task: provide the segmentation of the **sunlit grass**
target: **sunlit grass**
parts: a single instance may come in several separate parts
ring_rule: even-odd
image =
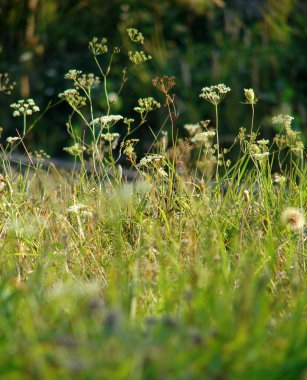
[[[96,116],[91,93],[91,81],[100,82],[95,76],[83,76],[74,69],[69,75],[78,85],[84,96],[72,91],[60,94],[73,108],[67,126],[74,144],[66,149],[81,165],[79,170],[61,174],[53,166],[43,169],[44,153],[38,151],[27,167],[12,168],[8,158],[18,144],[29,154],[24,140],[27,132],[27,114],[24,119],[24,133],[2,143],[0,198],[0,377],[6,379],[210,379],[215,380],[306,379],[307,347],[306,320],[306,267],[304,206],[306,202],[306,173],[301,136],[291,128],[291,116],[281,115],[272,121],[282,127],[273,142],[261,138],[261,131],[255,131],[253,106],[250,135],[242,128],[233,146],[237,159],[219,146],[218,120],[213,130],[209,122],[186,126],[190,138],[178,139],[176,131],[177,113],[175,98],[169,93],[175,83],[173,77],[155,78],[155,84],[164,94],[170,140],[167,133],[154,134],[155,144],[146,156],[138,159],[134,148],[138,141],[127,136],[144,124],[148,113],[161,106],[151,96],[140,100],[135,110],[140,116],[140,123],[134,128],[132,119],[110,114],[112,108],[109,100],[104,116]],[[135,176],[134,180],[127,180],[120,165],[121,156],[125,156]],[[75,115],[83,120],[88,136],[81,135],[73,128]],[[105,43],[94,40],[96,55],[108,52]],[[108,97],[107,72],[101,68],[103,89]],[[121,123],[126,132],[121,141],[115,129],[115,123]],[[134,31],[133,38],[143,42],[143,36]],[[88,105],[81,113],[79,106]]]

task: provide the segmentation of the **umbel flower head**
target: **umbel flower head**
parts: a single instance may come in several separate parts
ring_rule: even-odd
[[[74,156],[77,156],[84,152],[86,150],[85,146],[80,145],[79,143],[75,143],[73,146],[69,147],[67,147],[63,148],[63,150]]]
[[[24,100],[20,100],[16,103],[11,104],[10,107],[14,109],[13,114],[14,117],[16,117],[24,115],[29,116],[36,112],[40,111],[39,107],[35,105],[35,104],[34,100],[30,98],[31,99]]]
[[[288,226],[291,230],[295,231],[299,230],[303,228],[305,224],[305,219],[303,211],[299,208],[289,207],[284,210],[281,216],[281,220],[284,225]]]
[[[96,118],[89,124],[94,125],[99,124],[103,125],[112,123],[113,124],[114,124],[119,121],[123,119],[123,116],[119,115],[105,115],[107,116],[98,117],[100,118]]]
[[[144,42],[144,38],[141,32],[134,28],[128,28],[127,31],[129,37],[132,42],[143,44]]]
[[[216,106],[223,100],[226,95],[231,89],[223,84],[219,84],[214,86],[208,87],[203,87],[202,92],[199,96]]]
[[[61,93],[60,92],[59,97],[64,100],[66,100],[73,109],[79,108],[85,105],[86,105],[86,98],[80,95],[78,91],[75,89],[68,89]]]

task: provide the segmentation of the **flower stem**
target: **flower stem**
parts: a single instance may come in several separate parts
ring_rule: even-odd
[[[25,136],[26,130],[26,113],[24,113],[23,116],[23,136]]]
[[[254,123],[254,103],[251,103],[252,113],[251,127],[250,136],[250,141],[252,140],[252,136]]]
[[[216,176],[216,182],[218,182],[219,177],[219,173],[218,173],[220,157],[219,148],[220,150],[219,141],[219,133],[218,128],[219,124],[218,115],[218,104],[215,104],[215,111],[216,127],[216,131],[217,149],[217,159]]]

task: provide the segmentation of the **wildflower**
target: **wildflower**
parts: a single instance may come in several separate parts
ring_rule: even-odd
[[[198,131],[199,133],[201,129],[199,123],[195,124],[186,124],[183,126],[185,130],[186,129],[189,132],[190,136],[194,136]]]
[[[128,51],[128,56],[129,60],[133,62],[135,64],[140,64],[145,62],[151,59],[153,58],[149,55],[146,55],[143,51],[139,51],[131,52],[133,51]]]
[[[68,73],[66,73],[64,77],[65,79],[69,79],[76,80],[82,72],[83,71],[79,70],[71,69],[73,70],[69,70]]]
[[[12,144],[16,141],[20,140],[20,137],[16,137],[18,136],[14,137],[9,137],[5,140],[10,144]]]
[[[60,92],[59,97],[67,101],[72,108],[79,108],[85,105],[86,105],[86,98],[80,95],[78,91],[75,89],[68,89],[61,93]]]
[[[248,104],[256,104],[257,100],[255,97],[254,91],[251,87],[250,89],[244,89],[244,94],[246,98],[247,101],[245,102]]]
[[[279,184],[284,184],[286,181],[286,177],[279,174],[280,173],[275,173],[273,176],[273,182]]]
[[[169,176],[168,175],[166,171],[162,168],[160,167],[157,172],[160,176],[165,178]]]
[[[291,151],[293,151],[295,155],[301,156],[304,149],[304,145],[301,139],[300,132],[292,130],[291,123],[294,118],[289,115],[283,115],[281,114],[272,118],[272,124],[281,124],[285,129],[285,135],[279,134],[275,136],[274,140],[276,144],[280,149],[285,147],[289,147]]]
[[[134,119],[132,118],[125,118],[123,122],[128,125],[129,125],[134,122]]]
[[[108,98],[109,102],[113,104],[117,102],[118,101],[118,97],[116,93],[115,92],[111,92],[108,94]]]
[[[85,152],[86,148],[78,143],[77,143],[70,147],[67,147],[63,148],[63,150],[74,156],[76,156],[80,155],[84,150]]]
[[[92,125],[97,124],[102,124],[102,125],[114,122],[114,123],[118,121],[123,119],[123,116],[119,115],[106,115],[108,116],[103,116],[99,118],[94,119],[90,124]]]
[[[291,127],[292,120],[295,118],[289,115],[285,115],[281,114],[277,116],[272,118],[272,123],[275,124],[280,124],[285,126],[286,127]]]
[[[257,142],[260,146],[261,145],[265,146],[269,144],[269,140],[261,139],[262,140],[258,140]]]
[[[134,119],[132,118],[124,118],[123,123],[127,125],[128,134],[129,132],[130,134],[131,124],[134,123]]]
[[[137,166],[140,167],[142,167],[152,165],[161,165],[164,159],[164,156],[157,154],[150,154],[152,155],[147,155],[147,156],[142,158]]]
[[[37,162],[42,163],[46,160],[44,159],[50,159],[50,155],[48,155],[45,151],[41,149],[42,150],[36,151],[34,151],[35,158]]]
[[[92,214],[87,210],[87,206],[84,206],[86,205],[75,203],[77,204],[71,205],[73,206],[68,207],[66,211],[68,214],[73,213],[77,214],[81,212],[83,214],[81,215],[89,216],[89,214]]]
[[[89,91],[93,88],[99,85],[100,82],[100,78],[92,73],[86,74],[82,74],[82,70],[70,70],[65,74],[64,78],[66,79],[70,79],[74,81],[74,86],[77,90],[80,88]]]
[[[123,141],[121,144],[121,148],[124,148],[123,151],[126,156],[132,161],[133,161],[136,159],[136,155],[134,149],[135,145],[139,142],[139,139],[128,139],[130,140]]]
[[[125,154],[129,157],[133,157],[134,153],[134,146],[132,145],[127,145],[125,149],[124,150],[124,154]]]
[[[106,46],[107,40],[106,38],[102,38],[99,43],[97,36],[96,38],[95,36],[89,43],[89,48],[90,50],[95,56],[107,53],[108,49],[107,44]]]
[[[285,209],[282,214],[281,216],[281,220],[283,224],[288,226],[291,230],[295,231],[299,230],[303,228],[305,224],[305,219],[303,211],[298,208],[290,207],[286,209]]]
[[[120,135],[117,133],[108,133],[104,134],[101,134],[101,137],[107,141],[110,142],[114,141],[117,138],[118,139]]]
[[[161,104],[157,102],[154,98],[150,97],[146,98],[140,98],[138,101],[139,107],[135,107],[134,110],[137,112],[141,113],[153,111],[153,110],[161,107]]]
[[[255,159],[260,161],[268,157],[269,156],[269,152],[264,152],[262,153],[256,153],[252,154],[252,157]]]
[[[231,89],[223,84],[219,84],[214,86],[208,87],[203,87],[202,92],[199,96],[216,106],[223,100],[226,95]]]
[[[155,77],[152,81],[153,86],[157,88],[159,90],[165,95],[168,96],[170,90],[176,85],[175,78],[174,76],[165,76],[161,77]]]
[[[36,106],[34,100],[30,98],[31,99],[24,100],[20,100],[16,103],[11,104],[10,107],[14,109],[13,114],[14,117],[18,117],[22,115],[26,115],[28,116],[32,115],[33,112],[39,112],[40,110],[38,106]]]
[[[92,73],[88,73],[90,74],[83,74],[76,79],[74,85],[77,88],[81,87],[82,88],[88,91],[93,88],[98,86],[100,82],[100,78]]]
[[[191,140],[191,141],[195,143],[200,142],[207,142],[210,137],[214,137],[215,136],[215,132],[213,131],[209,131],[207,132],[202,132],[195,135]]]
[[[143,44],[144,42],[144,38],[141,32],[134,28],[128,28],[127,31],[129,37],[132,42]]]
[[[10,82],[10,80],[7,73],[2,74],[1,72],[0,75],[0,94],[1,92],[5,94],[10,95],[14,88],[16,84],[16,82]]]

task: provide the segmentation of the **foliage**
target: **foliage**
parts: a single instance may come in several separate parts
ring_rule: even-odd
[[[186,138],[180,138],[178,131],[178,106],[173,91],[176,84],[174,76],[155,77],[152,84],[163,96],[161,103],[150,96],[140,98],[132,108],[135,118],[113,112],[118,97],[125,86],[126,71],[119,70],[118,90],[110,100],[109,82],[114,70],[113,60],[121,53],[127,59],[147,43],[143,35],[134,29],[127,32],[132,44],[128,51],[111,46],[106,39],[91,39],[89,46],[98,73],[85,73],[78,69],[69,70],[65,76],[72,86],[59,94],[60,103],[66,102],[70,110],[66,120],[72,144],[64,149],[75,159],[74,171],[61,173],[52,165],[45,165],[48,157],[43,150],[31,153],[26,143],[29,131],[43,120],[40,115],[32,124],[28,123],[40,110],[33,99],[21,99],[11,105],[16,117],[22,116],[23,124],[14,137],[1,138],[0,217],[0,375],[7,379],[175,379],[290,379],[305,379],[307,354],[306,317],[306,287],[305,218],[303,209],[306,202],[306,171],[301,134],[293,129],[294,117],[282,114],[273,117],[272,124],[279,130],[273,139],[266,139],[262,129],[254,127],[260,102],[252,88],[244,89],[245,104],[240,107],[250,111],[250,128],[240,128],[229,150],[220,146],[220,108],[235,96],[225,84],[217,84],[199,91],[203,106],[214,109],[214,119],[185,125]],[[154,144],[141,159],[135,148],[139,141],[131,135],[138,129],[150,131]],[[13,167],[9,159],[19,145],[28,154],[30,165]],[[148,126],[148,114],[161,111],[162,103],[166,114],[161,130],[155,131]],[[102,88],[104,101],[101,106],[92,95],[97,88]],[[146,67],[150,62],[141,55],[143,62],[131,62],[132,67]],[[123,156],[125,160],[126,170],[118,163]],[[239,156],[231,163],[233,149]]]

